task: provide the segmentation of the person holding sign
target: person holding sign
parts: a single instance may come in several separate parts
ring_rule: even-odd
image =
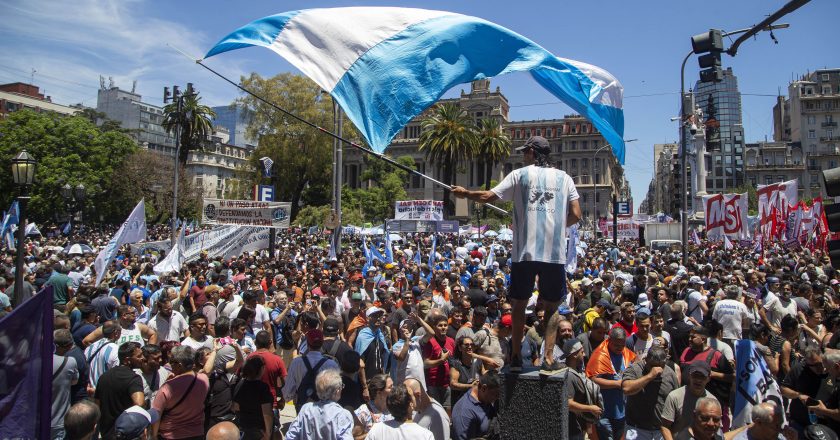
[[[549,158],[551,149],[547,139],[534,135],[522,146],[515,150],[523,152],[527,166],[515,170],[507,175],[501,183],[489,191],[471,191],[459,186],[453,186],[452,193],[457,197],[487,203],[497,200],[513,200],[513,244],[510,295],[513,307],[513,327],[510,372],[520,372],[522,368],[521,349],[526,307],[536,280],[541,299],[545,302],[547,328],[546,333],[546,349],[542,363],[542,371],[548,373],[556,369],[553,352],[559,319],[556,310],[567,294],[565,265],[566,261],[566,228],[577,223],[581,217],[579,197],[572,178],[567,173],[553,167]]]

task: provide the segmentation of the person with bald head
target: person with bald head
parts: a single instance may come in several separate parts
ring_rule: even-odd
[[[732,440],[783,440],[786,438],[782,433],[784,420],[785,422],[784,408],[773,401],[767,401],[754,406],[751,411],[752,423],[749,428],[738,433]]]
[[[450,419],[442,405],[434,399],[429,396],[421,382],[414,378],[407,378],[404,383],[409,392],[413,395],[415,402],[415,412],[413,418],[414,423],[432,432],[435,439],[450,439]]]
[[[240,440],[240,431],[234,422],[226,421],[215,424],[207,433],[206,440]]]

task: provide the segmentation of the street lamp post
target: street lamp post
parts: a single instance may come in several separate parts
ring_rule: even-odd
[[[592,212],[593,232],[593,237],[597,237],[597,186],[597,182],[593,172],[592,179],[592,184],[593,192],[592,196],[593,200],[592,204],[593,208]],[[598,153],[605,148],[610,147],[610,144],[605,144],[596,150],[593,155],[592,164],[594,170],[596,160]]]
[[[22,303],[23,287],[23,252],[25,235],[26,217],[26,208],[29,200],[28,191],[29,187],[33,184],[35,175],[36,163],[35,159],[23,149],[12,161],[12,175],[14,183],[19,187],[20,193],[17,198],[19,207],[16,252],[16,263],[14,293],[14,303],[16,307]]]
[[[83,219],[84,202],[86,197],[86,188],[81,183],[74,187],[70,187],[69,183],[65,183],[61,188],[60,192],[65,204],[65,209],[71,222],[75,220],[77,216],[80,224],[82,223]]]

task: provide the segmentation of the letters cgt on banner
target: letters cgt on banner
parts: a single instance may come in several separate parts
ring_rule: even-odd
[[[748,193],[741,194],[720,194],[709,196],[703,196],[705,212],[705,224],[707,239],[712,240],[721,240],[725,235],[732,240],[748,240],[750,236],[747,220],[748,216]]]
[[[286,202],[267,202],[244,200],[226,200],[204,198],[202,224],[220,225],[257,226],[275,228],[288,228],[290,224],[291,204]]]

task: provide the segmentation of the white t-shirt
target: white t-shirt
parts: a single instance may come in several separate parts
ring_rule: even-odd
[[[270,315],[268,310],[261,304],[257,304],[255,310],[255,315],[252,324],[252,331],[255,336],[259,331],[264,330],[263,322],[270,321]],[[238,315],[240,310],[242,306],[238,306],[230,316],[232,320]]]
[[[579,198],[572,178],[562,171],[555,168],[530,166],[517,169],[508,174],[501,183],[491,190],[495,194],[501,199],[514,202],[513,222],[514,228],[512,262],[529,261],[536,261],[559,264],[566,264],[566,221],[569,202]]]
[[[413,419],[415,423],[422,427],[431,431],[435,439],[450,439],[450,419],[442,405],[432,398],[430,398],[432,404],[422,412],[415,412]]]
[[[209,336],[205,335],[204,339],[201,342],[191,337],[185,338],[181,343],[181,345],[190,346],[193,350],[197,350],[203,347],[206,347],[212,350],[214,349],[214,345],[213,338]]]
[[[169,320],[158,314],[148,324],[150,328],[156,331],[159,343],[165,341],[175,341],[180,342],[182,337],[188,328],[187,322],[181,314],[173,311],[173,312]]]
[[[723,333],[722,337],[725,339],[742,339],[742,325],[745,319],[749,321],[752,319],[746,306],[741,302],[734,299],[725,299],[716,303],[712,316],[714,320],[720,323],[723,328]]]
[[[767,319],[774,326],[779,327],[782,319],[786,315],[791,315],[795,317],[797,312],[797,307],[795,302],[791,299],[783,300],[775,294],[768,292],[765,298],[764,307]],[[787,302],[786,306],[782,301]]]
[[[706,298],[704,294],[696,290],[691,290],[687,298],[687,302],[688,308],[686,312],[688,317],[692,317],[698,322],[703,322],[703,311],[700,305],[700,301],[706,301]]]
[[[626,339],[626,344],[627,348],[634,352],[638,359],[644,359],[648,351],[653,346],[654,336],[650,334],[648,335],[648,339],[645,340],[640,338],[637,332]]]
[[[367,440],[434,440],[434,436],[431,431],[413,422],[401,423],[394,420],[377,423],[375,423],[367,435]]]
[[[397,377],[396,383],[403,383],[406,378],[413,378],[417,380],[422,384],[424,389],[426,388],[423,358],[421,352],[419,341],[422,337],[416,336],[411,338],[411,342],[409,344],[407,356],[404,360],[398,361],[396,373]],[[393,345],[392,351],[395,356],[402,351],[405,341],[401,339]]]

